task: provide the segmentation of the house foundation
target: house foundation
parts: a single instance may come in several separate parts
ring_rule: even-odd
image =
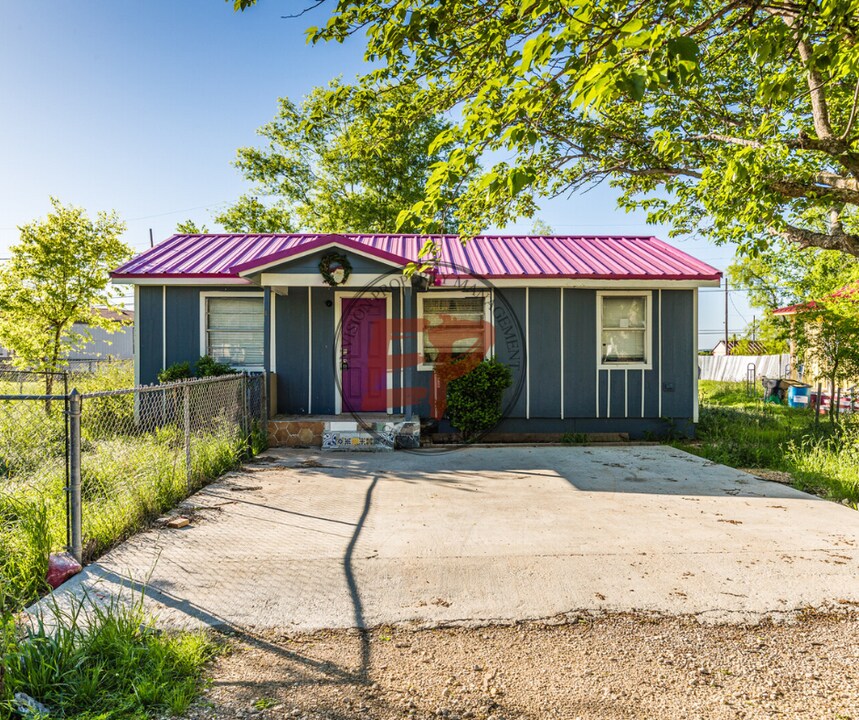
[[[325,450],[337,451],[388,450],[420,447],[420,423],[417,417],[407,420],[404,415],[373,414],[369,415],[292,416],[275,416],[269,421],[268,428],[269,447],[316,447]]]

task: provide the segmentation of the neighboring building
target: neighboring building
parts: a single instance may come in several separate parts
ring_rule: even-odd
[[[724,339],[718,342],[712,350],[711,354],[715,356],[733,355],[736,347],[740,344],[744,352],[743,354],[754,355],[767,355],[765,346],[762,342],[753,340],[748,341],[738,340],[728,340],[726,352],[726,343]]]
[[[102,317],[115,321],[119,326],[114,332],[110,332],[100,327],[92,327],[84,323],[75,323],[72,327],[73,331],[78,333],[88,331],[92,339],[81,347],[74,349],[69,355],[69,360],[73,361],[96,360],[131,360],[134,356],[134,311],[121,309],[95,308],[94,312],[99,313]]]
[[[495,357],[512,368],[514,383],[505,396],[501,433],[628,433],[632,438],[665,431],[669,423],[678,431],[692,433],[697,417],[697,289],[720,284],[720,271],[653,237],[610,237],[478,236],[464,245],[454,236],[436,236],[440,253],[427,270],[410,280],[401,271],[418,257],[427,236],[335,234],[223,235],[174,235],[114,271],[114,283],[135,285],[136,382],[153,383],[162,368],[207,354],[245,370],[272,373],[273,408],[280,414],[303,417],[377,413],[428,418],[440,412],[445,385],[438,365],[470,353]]]
[[[134,310],[95,308],[92,311],[116,322],[118,326],[114,332],[110,332],[100,327],[90,327],[88,323],[73,323],[72,330],[78,334],[88,330],[91,336],[91,340],[80,347],[76,348],[69,353],[68,359],[72,364],[85,362],[105,360],[131,360],[134,356]],[[11,356],[10,350],[0,347],[0,361],[9,360]]]
[[[811,382],[818,380],[826,380],[821,375],[818,364],[813,357],[798,358],[796,322],[804,322],[803,314],[819,307],[819,301],[836,298],[859,301],[859,282],[846,285],[825,298],[786,306],[773,311],[774,316],[789,318],[791,326],[789,347],[791,372],[791,378]]]

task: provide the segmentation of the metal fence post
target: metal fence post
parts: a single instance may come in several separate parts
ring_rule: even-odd
[[[185,383],[183,389],[183,404],[184,426],[184,441],[187,487],[190,494],[192,487],[192,469],[191,446],[191,423],[190,400],[190,383]]]
[[[242,406],[241,408],[242,418],[242,431],[245,436],[245,440],[250,447],[251,422],[250,415],[249,391],[250,389],[249,377],[247,373],[243,371],[240,390]]]
[[[267,434],[268,430],[269,411],[268,404],[268,394],[269,374],[264,372],[261,377],[261,406],[260,411],[262,428],[263,432]]]
[[[82,538],[82,509],[81,486],[81,416],[82,404],[81,397],[77,390],[73,389],[68,397],[69,411],[69,448],[68,452],[69,474],[69,505],[70,551],[78,562],[82,562],[83,543]]]

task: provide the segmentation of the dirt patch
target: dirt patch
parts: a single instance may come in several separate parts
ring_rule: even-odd
[[[761,479],[776,482],[787,485],[793,485],[794,481],[793,477],[788,472],[759,468],[738,468],[740,471],[745,472]]]
[[[534,623],[477,629],[410,630],[382,628],[363,635],[355,631],[325,632],[299,636],[274,632],[254,637],[240,635],[228,640],[233,652],[215,662],[212,684],[189,718],[292,718],[319,719],[468,718],[503,720],[535,718],[746,718],[779,717],[856,718],[859,705],[859,621],[850,618],[812,615],[790,625],[705,626],[688,619],[649,619],[627,616],[613,616],[560,625]]]

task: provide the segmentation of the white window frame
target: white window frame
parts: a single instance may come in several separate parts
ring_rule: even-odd
[[[597,291],[596,330],[596,344],[597,364],[598,370],[627,370],[631,369],[644,370],[651,370],[653,366],[652,337],[653,322],[652,311],[652,291],[647,290]],[[641,362],[609,363],[604,363],[602,357],[602,333],[603,297],[643,297],[645,301],[644,317],[645,321],[645,330],[644,344],[645,360]]]
[[[420,361],[417,367],[418,371],[433,371],[436,364],[424,362],[424,334],[423,330],[424,310],[424,300],[428,298],[432,299],[455,298],[482,298],[484,305],[484,319],[488,335],[485,339],[486,345],[484,359],[493,356],[494,346],[494,327],[492,321],[491,292],[457,291],[428,291],[421,293],[417,293],[417,313],[418,325],[421,329],[417,337],[417,350]]]
[[[223,291],[200,292],[200,356],[208,355],[209,351],[208,344],[208,329],[207,325],[208,313],[207,303],[209,298],[222,298],[226,297],[245,298],[264,298],[264,292],[245,292]],[[243,366],[237,369],[246,372],[264,372],[264,366]]]

